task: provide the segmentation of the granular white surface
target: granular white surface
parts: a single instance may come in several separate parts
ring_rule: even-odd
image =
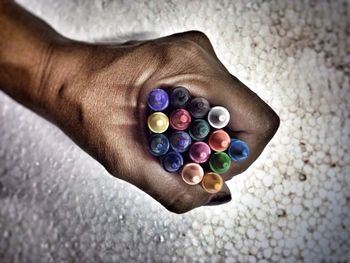
[[[281,119],[280,129],[259,158],[249,169],[228,182],[232,192],[232,202],[221,206],[200,208],[182,215],[172,214],[151,198],[133,186],[108,175],[100,165],[76,146],[56,127],[16,103],[2,93],[0,95],[0,262],[261,262],[350,262],[350,157],[349,152],[350,120],[350,97],[349,76],[350,50],[349,21],[350,5],[348,1],[147,1],[20,0],[24,6],[45,20],[61,33],[71,38],[88,41],[109,41],[114,39],[149,38],[195,29],[205,32],[210,38],[219,57],[231,72],[244,82],[276,111]]]

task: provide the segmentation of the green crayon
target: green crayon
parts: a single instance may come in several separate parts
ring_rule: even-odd
[[[229,170],[231,163],[231,158],[224,152],[216,152],[210,157],[209,164],[210,167],[213,172],[221,174],[226,172]]]
[[[208,135],[210,131],[210,127],[208,122],[205,120],[201,119],[197,119],[192,122],[190,127],[189,129],[189,133],[193,140],[199,141],[203,141]]]

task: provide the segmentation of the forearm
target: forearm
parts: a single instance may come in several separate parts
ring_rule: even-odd
[[[53,44],[61,38],[55,31],[42,21],[35,17],[13,2],[4,0],[0,4],[0,89],[16,100],[37,112],[42,113],[45,103],[50,99],[46,98],[52,95],[54,86],[50,82],[55,80],[50,75],[52,71],[52,58]]]

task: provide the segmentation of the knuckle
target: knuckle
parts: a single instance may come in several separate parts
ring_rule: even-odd
[[[272,112],[269,117],[267,123],[268,125],[267,130],[271,132],[276,132],[278,129],[280,125],[280,119],[278,115],[273,111]]]
[[[272,110],[271,111],[266,117],[262,119],[262,123],[261,125],[262,129],[261,132],[266,136],[269,138],[273,136],[277,131],[280,125],[280,119],[278,115]]]
[[[179,40],[169,46],[166,52],[167,56],[170,58],[178,59],[181,58],[181,61],[184,62],[183,58],[184,59],[191,64],[194,60],[195,57],[197,62],[202,56],[202,52],[200,45],[193,41],[194,40],[184,38],[184,39]]]
[[[201,31],[195,30],[188,32],[190,36],[191,36],[194,41],[201,41],[208,42],[209,44],[209,39],[206,34]]]

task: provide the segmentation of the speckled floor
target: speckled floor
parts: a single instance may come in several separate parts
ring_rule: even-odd
[[[137,1],[90,0],[20,0],[22,4],[47,21],[61,33],[71,38],[90,41],[105,41],[119,39],[155,37],[192,29],[202,30],[210,37],[219,57],[231,72],[245,83],[274,109],[281,117],[280,129],[257,161],[246,171],[228,182],[232,192],[232,202],[221,206],[200,208],[183,215],[171,214],[151,198],[133,186],[109,176],[100,165],[78,148],[57,128],[0,93],[0,262],[261,262],[350,262],[350,157],[349,153],[350,119],[350,99],[349,74],[350,70],[349,1]]]

